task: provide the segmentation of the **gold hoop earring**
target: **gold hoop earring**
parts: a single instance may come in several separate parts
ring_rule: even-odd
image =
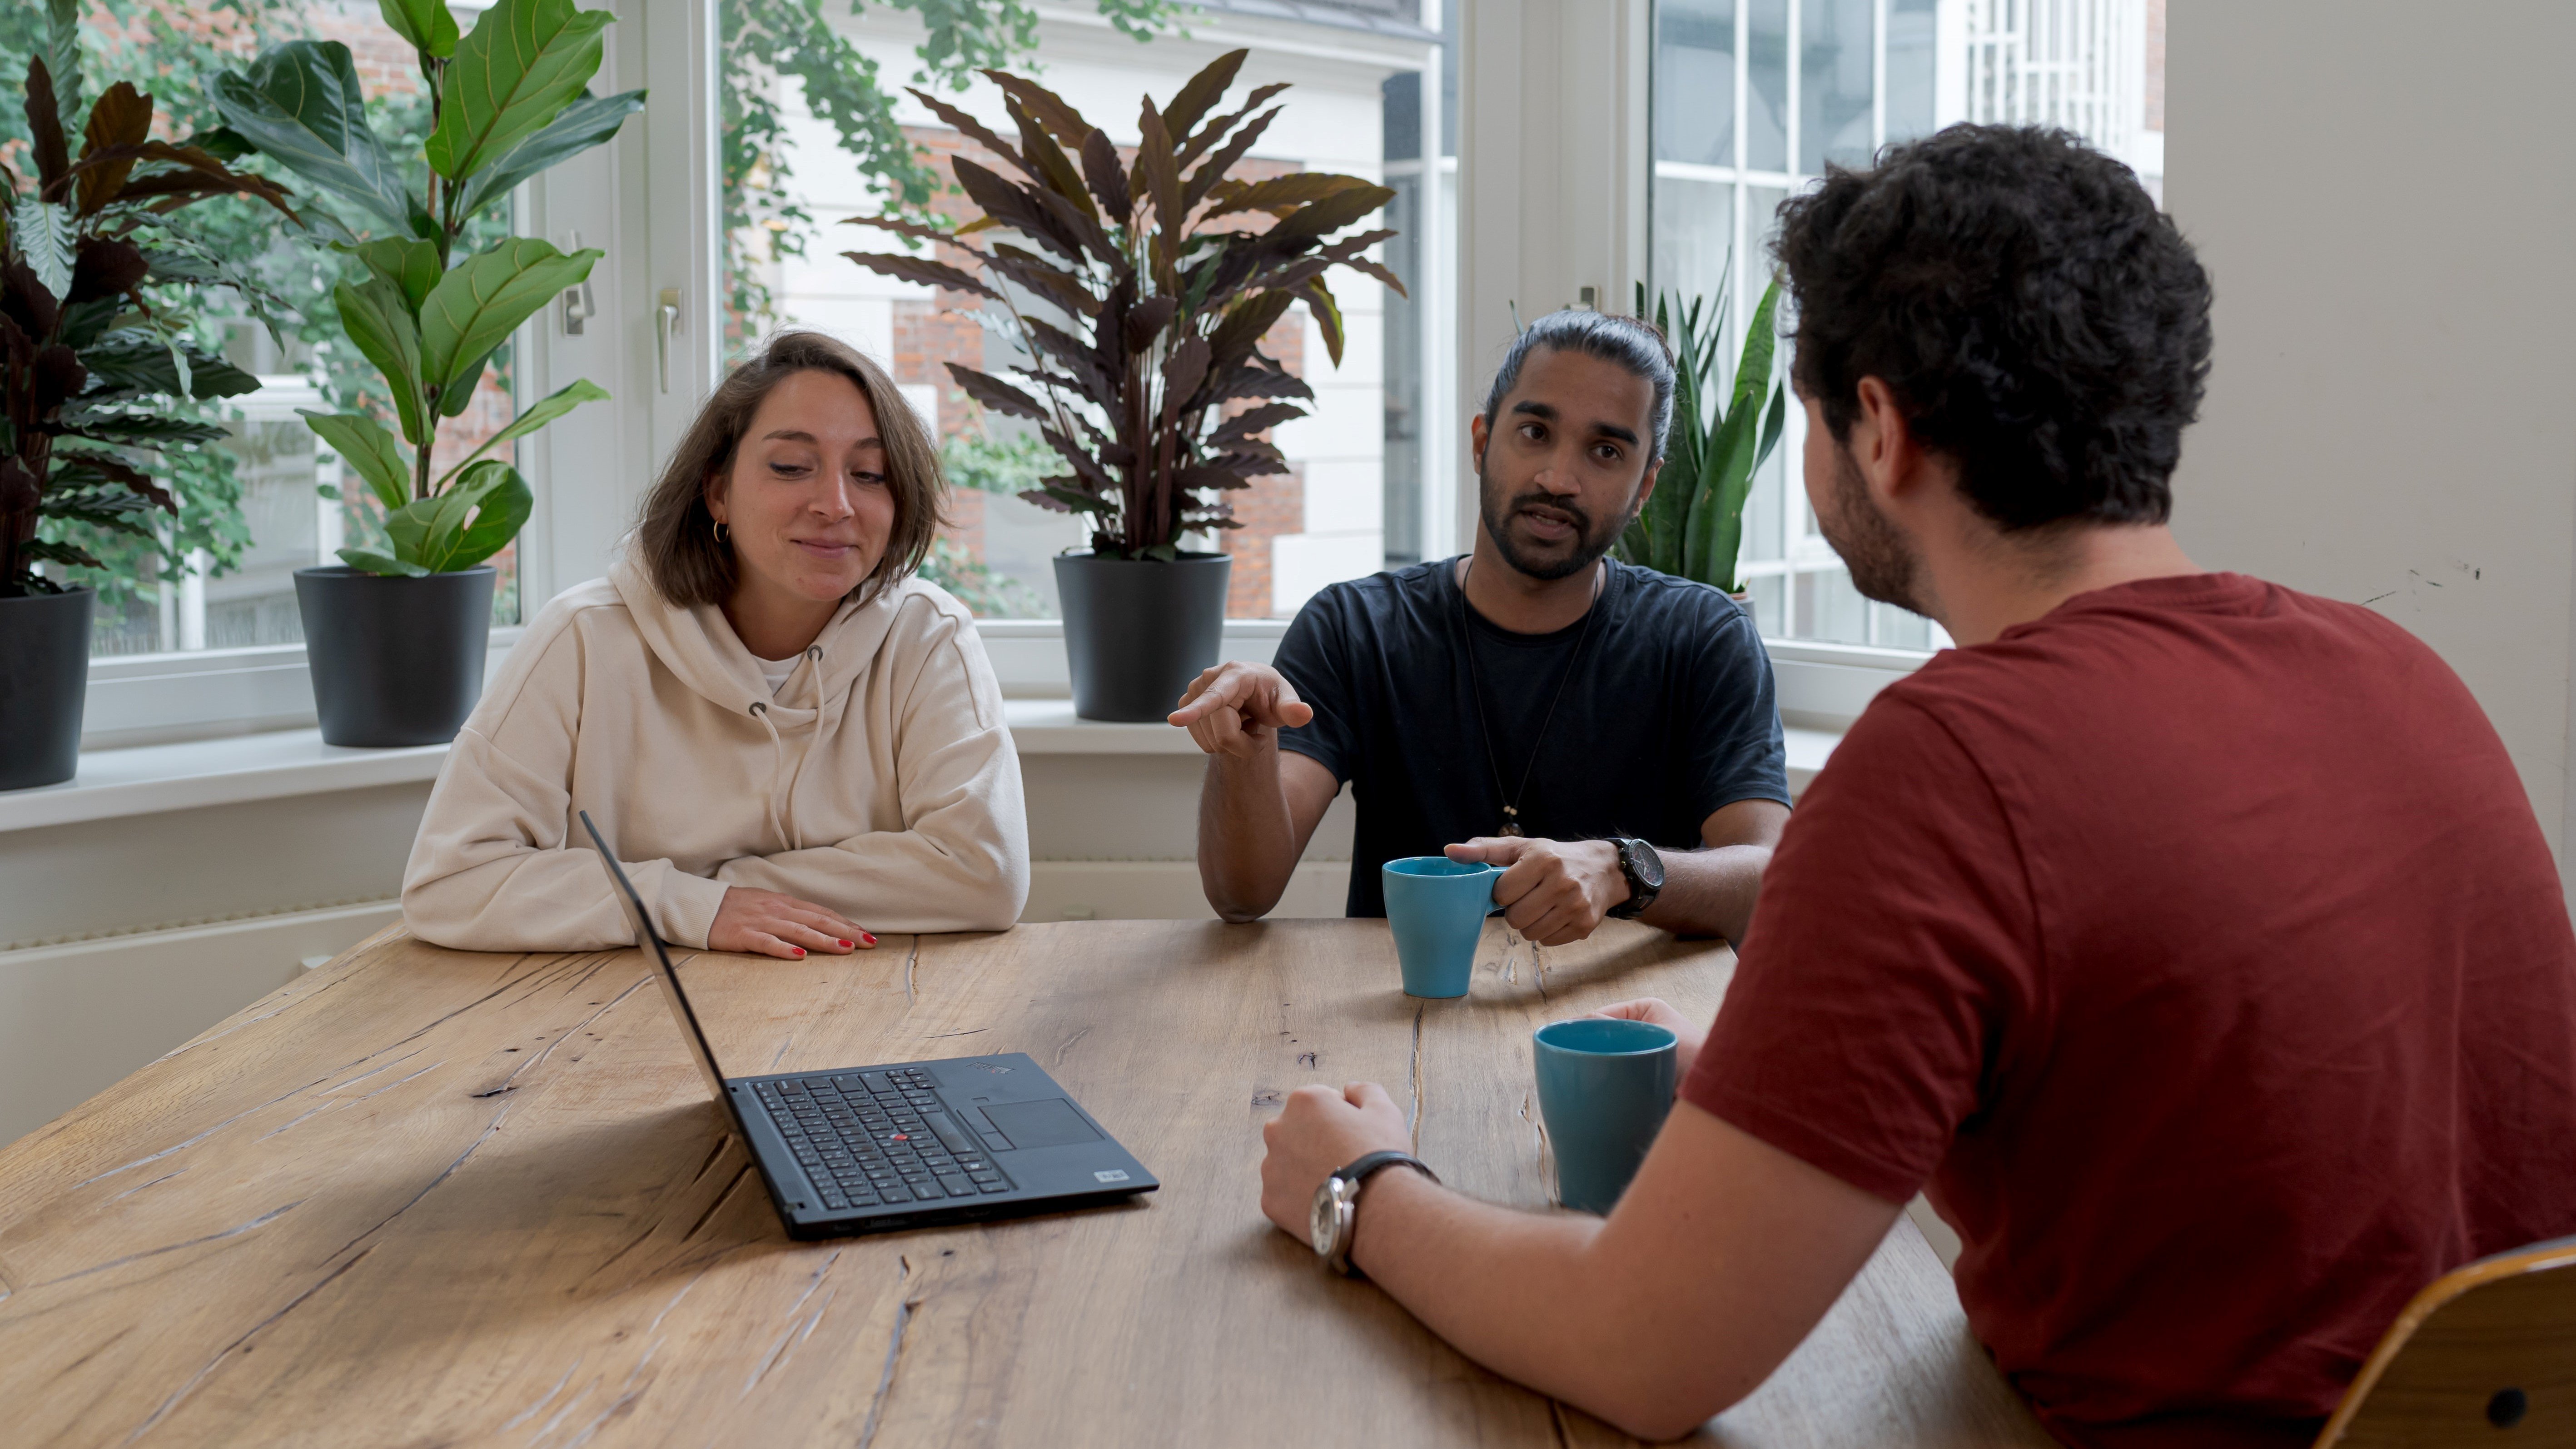
[[[728,528],[724,522],[719,520],[711,522],[711,533],[716,542],[721,546],[728,541]]]

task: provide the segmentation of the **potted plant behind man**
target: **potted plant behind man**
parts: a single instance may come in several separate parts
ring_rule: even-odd
[[[1287,86],[1259,86],[1236,111],[1212,115],[1248,53],[1239,49],[1213,61],[1161,108],[1144,99],[1134,160],[1057,96],[1023,77],[987,69],[1018,132],[1015,144],[939,98],[915,89],[920,102],[1027,178],[1015,182],[966,158],[953,163],[959,185],[984,214],[953,233],[888,216],[852,219],[915,239],[959,248],[983,275],[919,255],[846,253],[885,275],[965,292],[998,305],[1029,364],[1010,369],[1035,389],[951,362],[948,369],[968,395],[992,410],[1031,421],[1065,468],[1019,496],[1048,509],[1086,516],[1091,551],[1055,559],[1077,715],[1100,720],[1160,720],[1220,650],[1230,559],[1183,549],[1184,536],[1240,527],[1222,494],[1288,468],[1267,430],[1306,414],[1310,387],[1259,350],[1260,339],[1298,300],[1307,303],[1336,366],[1345,344],[1341,313],[1324,277],[1336,265],[1363,272],[1402,292],[1401,281],[1364,251],[1396,234],[1385,230],[1326,241],[1383,206],[1395,193],[1356,177],[1306,171],[1254,182],[1230,177],[1281,109],[1261,109]],[[966,240],[993,229],[1013,233],[1030,245]]]
[[[451,740],[481,691],[495,576],[487,560],[514,539],[533,507],[530,487],[510,463],[485,455],[608,393],[585,379],[565,385],[441,471],[433,460],[440,430],[464,412],[496,351],[554,296],[586,279],[601,250],[561,253],[540,239],[507,236],[476,252],[460,245],[475,219],[506,205],[517,184],[608,139],[644,104],[644,91],[594,98],[585,88],[601,63],[609,11],[579,11],[572,0],[498,0],[462,38],[443,0],[379,0],[386,23],[414,48],[433,109],[418,169],[405,164],[369,127],[350,49],[338,42],[295,41],[267,49],[245,72],[218,76],[211,96],[232,138],[272,159],[348,209],[350,222],[324,217],[357,265],[333,295],[345,335],[385,381],[401,441],[364,412],[302,414],[384,508],[383,544],[341,549],[345,566],[299,570],[297,588],[322,735],[332,745],[399,746]]]
[[[0,166],[11,193],[0,223],[0,790],[68,781],[76,773],[95,589],[70,586],[37,568],[105,568],[97,557],[69,540],[39,536],[49,522],[155,539],[152,510],[176,514],[177,503],[136,454],[212,443],[227,435],[222,426],[170,413],[169,399],[227,397],[256,390],[257,379],[194,344],[174,307],[151,305],[143,290],[154,283],[234,281],[229,271],[175,230],[169,214],[211,196],[251,196],[294,218],[281,187],[234,171],[207,148],[152,140],[152,98],[121,81],[84,107],[74,0],[50,0],[45,30],[24,81],[31,179]]]
[[[1777,280],[1764,290],[1730,382],[1718,368],[1728,296],[1722,287],[1716,299],[1692,298],[1680,306],[1676,333],[1670,297],[1658,300],[1652,321],[1673,340],[1677,365],[1675,407],[1660,486],[1623,533],[1614,550],[1622,561],[1716,586],[1750,610],[1750,601],[1737,571],[1745,507],[1755,473],[1777,445],[1785,424],[1786,392],[1775,376]],[[1637,317],[1646,317],[1645,288],[1637,286]]]

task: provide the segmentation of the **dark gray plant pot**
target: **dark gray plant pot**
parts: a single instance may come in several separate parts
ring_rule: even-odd
[[[1186,552],[1174,561],[1102,559],[1089,554],[1058,555],[1054,560],[1077,717],[1104,721],[1143,722],[1164,720],[1195,676],[1219,661],[1230,574],[1230,556]]]
[[[0,599],[0,791],[58,784],[72,779],[77,771],[95,590],[81,589],[61,594],[36,594]]]
[[[297,570],[295,579],[321,733],[326,743],[343,746],[396,747],[449,742],[479,699],[483,682],[496,569],[488,566],[421,577],[380,576],[338,565]]]

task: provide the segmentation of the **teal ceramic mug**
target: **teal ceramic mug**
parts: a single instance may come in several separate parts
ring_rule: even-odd
[[[1397,859],[1382,866],[1382,882],[1388,920],[1396,943],[1405,995],[1443,999],[1467,996],[1484,917],[1496,909],[1492,895],[1502,870],[1494,865],[1454,862],[1441,855]]]
[[[1648,1023],[1606,1017],[1553,1022],[1535,1033],[1537,1092],[1550,1146],[1556,1161],[1559,1201],[1568,1208],[1605,1215],[1624,1192],[1671,1109],[1676,1084],[1677,1038],[1669,1029]]]

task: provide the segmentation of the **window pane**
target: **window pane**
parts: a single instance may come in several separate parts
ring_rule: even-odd
[[[1750,169],[1776,172],[1788,169],[1788,0],[1749,0],[1748,62],[1749,80],[1745,165]]]
[[[948,364],[999,374],[1019,364],[1009,310],[960,292],[891,279],[843,259],[844,250],[901,251],[895,237],[840,225],[902,205],[962,224],[981,213],[953,184],[961,158],[1011,176],[1014,168],[924,106],[899,100],[893,119],[927,166],[908,195],[900,152],[875,151],[862,114],[867,65],[889,91],[916,69],[933,72],[931,90],[1005,137],[1016,134],[996,87],[969,74],[952,89],[939,71],[962,63],[929,54],[918,19],[898,6],[869,6],[783,38],[746,28],[743,5],[724,0],[728,343],[738,352],[781,326],[827,329],[882,362],[941,439],[957,497],[925,573],[984,617],[1052,617],[1056,612],[1053,556],[1089,546],[1083,521],[1021,500],[1038,478],[1064,470],[1026,422],[989,413],[959,390]],[[1290,78],[1284,111],[1232,174],[1248,181],[1313,170],[1388,179],[1401,193],[1391,208],[1356,227],[1400,231],[1379,257],[1415,294],[1410,306],[1368,277],[1338,270],[1329,277],[1347,340],[1337,367],[1305,306],[1294,308],[1261,339],[1261,350],[1314,388],[1308,415],[1273,431],[1291,469],[1225,495],[1241,527],[1187,542],[1231,555],[1230,617],[1292,614],[1317,587],[1379,570],[1390,555],[1417,552],[1429,476],[1423,432],[1449,362],[1446,348],[1424,345],[1426,281],[1440,281],[1418,249],[1426,153],[1445,148],[1451,128],[1428,110],[1421,76],[1311,67],[1308,55],[1348,49],[1350,31],[1319,21],[1283,19],[1249,40],[1252,53],[1223,107],[1232,110],[1255,85]],[[1140,95],[1167,102],[1208,58],[1203,45],[1162,36],[1140,44],[1088,16],[1044,14],[1031,52],[1003,57],[1000,69],[1043,72],[1043,81],[1133,155]],[[1081,336],[1089,326],[1014,290],[1016,307]],[[932,246],[921,254],[969,265],[963,250]],[[1008,51],[1017,43],[998,30],[986,38]]]
[[[1384,139],[1384,157],[1386,161],[1418,160],[1422,155],[1421,73],[1404,72],[1390,77],[1382,84]]]
[[[1786,616],[1787,580],[1784,575],[1772,574],[1747,580],[1751,606],[1757,631],[1765,637],[1785,637],[1790,622]]]
[[[1877,636],[1874,642],[1882,647],[1929,651],[1934,647],[1930,621],[1922,616],[1884,603],[1872,603],[1872,608],[1876,622]]]
[[[1427,463],[1424,430],[1434,422],[1427,415],[1424,392],[1423,302],[1389,293],[1385,300],[1383,442],[1383,558],[1387,567],[1407,566],[1423,559],[1422,494]],[[1400,234],[1383,248],[1383,263],[1419,288],[1418,238],[1425,187],[1419,166],[1409,172],[1389,175],[1387,183],[1397,194],[1384,211],[1382,225]]]
[[[231,430],[220,444],[128,457],[166,486],[179,503],[177,516],[154,512],[155,541],[56,524],[46,530],[89,549],[109,567],[66,571],[69,580],[99,588],[92,654],[115,655],[300,643],[304,639],[292,581],[296,569],[338,562],[341,545],[382,546],[381,506],[359,486],[354,497],[324,498],[316,485],[339,482],[340,462],[319,444],[296,410],[364,412],[390,425],[394,414],[384,384],[343,337],[331,297],[333,285],[358,269],[320,237],[277,225],[274,215],[246,200],[224,199],[193,204],[171,218],[176,229],[249,265],[282,301],[281,337],[272,337],[230,288],[178,289],[155,302],[196,329],[199,342],[260,379],[258,391],[195,406],[197,416]],[[238,9],[210,31],[184,7],[136,6],[123,23],[94,30],[85,58],[90,96],[123,79],[151,93],[162,116],[154,134],[189,135],[221,124],[206,98],[216,74],[244,68],[262,49],[296,39],[327,38],[348,43],[365,93],[367,118],[418,186],[428,109],[413,50],[371,13],[355,21],[301,7],[260,5]],[[514,416],[511,348],[494,355],[465,413],[441,425],[432,464],[443,473]],[[494,622],[519,618],[515,543],[490,560],[499,572]],[[479,249],[511,230],[505,209],[476,223],[461,248]],[[332,209],[305,184],[288,177],[299,207]],[[284,174],[274,163],[253,156],[238,163],[245,170]]]
[[[1853,588],[1846,573],[1840,567],[1796,574],[1795,589],[1799,619],[1798,637],[1824,642],[1868,644],[1868,602]]]
[[[1802,174],[1821,174],[1827,161],[1847,165],[1865,165],[1872,151],[1873,0],[1806,0],[1801,17],[1800,166]]]
[[[1734,254],[1734,183],[1667,177],[1658,179],[1655,185],[1653,283],[1659,298],[1668,294],[1678,299],[1705,298],[1712,304],[1722,292],[1728,266]]]
[[[1657,6],[1657,44],[1654,79],[1654,145],[1657,158],[1716,166],[1734,166],[1735,54],[1735,0],[1665,0]]]
[[[1937,0],[1889,0],[1886,45],[1885,139],[1892,142],[1929,134],[1935,127],[1936,23]]]

